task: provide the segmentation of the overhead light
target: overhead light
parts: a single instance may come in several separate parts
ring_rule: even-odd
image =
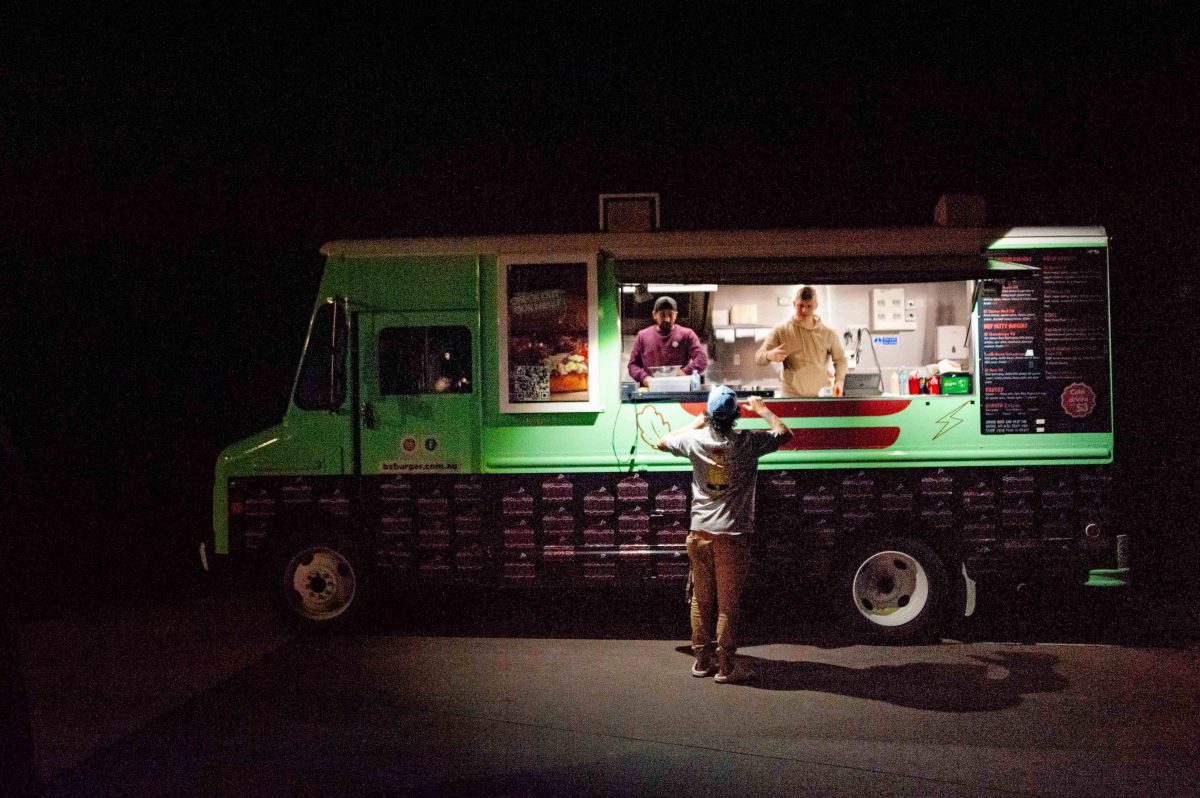
[[[719,287],[715,284],[650,284],[648,288],[651,293],[667,293],[674,292],[678,293],[697,292],[716,292]]]
[[[639,302],[648,301],[651,294],[702,292],[718,292],[719,285],[715,284],[642,284],[635,286],[628,284],[622,285],[622,293],[635,293],[635,300]]]

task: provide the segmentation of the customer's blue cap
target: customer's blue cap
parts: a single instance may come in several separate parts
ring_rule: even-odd
[[[707,404],[707,411],[711,417],[726,420],[736,418],[739,412],[735,392],[726,385],[717,385],[710,391]]]

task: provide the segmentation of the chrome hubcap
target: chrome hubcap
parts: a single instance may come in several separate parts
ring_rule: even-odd
[[[295,612],[310,620],[332,620],[347,610],[356,596],[357,586],[356,574],[348,560],[336,550],[322,547],[313,547],[297,553],[289,561],[285,574],[285,583],[289,588],[290,605]]]
[[[869,621],[880,626],[900,626],[913,620],[923,611],[929,599],[929,578],[921,563],[909,555],[896,551],[882,551],[871,556],[861,564],[855,574],[852,586],[852,597],[859,612]]]

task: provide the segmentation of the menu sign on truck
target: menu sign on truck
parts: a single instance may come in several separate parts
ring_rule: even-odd
[[[979,319],[981,370],[981,431],[985,434],[1109,431],[1110,427],[1107,287],[1104,250],[1092,247],[987,253],[991,259],[1027,265],[1034,269],[995,280],[1000,285],[998,295],[981,297]]]
[[[998,296],[981,298],[980,326],[982,433],[1024,433],[1044,430],[1046,418],[1042,336],[1042,282],[1034,276],[1002,280]]]

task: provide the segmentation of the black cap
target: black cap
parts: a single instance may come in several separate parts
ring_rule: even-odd
[[[662,296],[655,301],[654,311],[667,310],[677,311],[677,305],[674,299],[668,296]]]

